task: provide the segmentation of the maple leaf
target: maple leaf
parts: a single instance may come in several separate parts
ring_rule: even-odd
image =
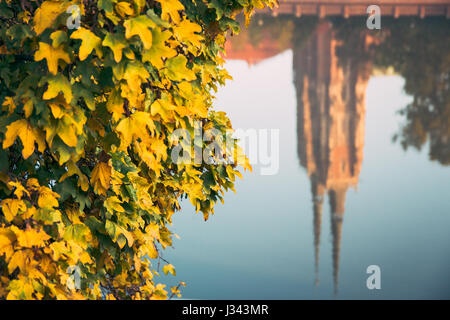
[[[28,196],[30,196],[29,192],[25,189],[21,183],[17,181],[10,181],[8,184],[8,186],[16,188],[14,192],[14,194],[20,201],[22,197],[25,193]]]
[[[17,137],[21,139],[23,146],[22,154],[25,160],[34,152],[35,148],[35,141],[38,145],[38,150],[42,153],[45,149],[45,142],[41,133],[37,129],[32,127],[27,120],[23,119],[22,120],[18,120],[8,125],[3,143],[3,150],[9,147],[13,144]]]
[[[120,150],[125,150],[131,143],[133,139],[144,139],[149,136],[147,128],[152,132],[156,131],[155,130],[155,126],[153,121],[148,113],[139,111],[120,121],[115,130],[118,132],[121,138]]]
[[[54,98],[57,97],[60,92],[62,92],[65,99],[67,103],[70,103],[73,97],[72,90],[70,83],[66,77],[61,74],[56,74],[58,75],[48,78],[48,87],[46,91],[43,95],[43,99],[45,100],[49,100]]]
[[[122,202],[116,196],[112,196],[107,198],[104,204],[105,207],[109,212],[114,213],[115,211],[120,212],[125,212],[124,208],[120,205]]]
[[[13,244],[16,240],[16,236],[14,232],[11,230],[7,228],[0,228],[0,255],[1,257],[4,253],[5,254],[7,259],[12,255],[14,251]]]
[[[25,117],[28,118],[32,114],[34,106],[33,101],[30,99],[29,99],[24,103],[24,107],[23,108],[25,113]]]
[[[189,80],[187,81],[195,80],[196,76],[194,72],[186,67],[187,62],[187,58],[185,56],[179,55],[166,61],[167,73],[167,74],[170,80],[176,81]]]
[[[60,198],[60,195],[54,192],[50,189],[47,187],[43,186],[39,188],[38,206],[41,208],[49,208],[58,207],[59,205],[58,200],[56,199]]]
[[[73,39],[78,39],[82,40],[82,42],[79,51],[79,59],[82,61],[86,59],[91,53],[95,49],[97,54],[101,59],[102,55],[101,46],[102,40],[89,30],[82,27],[73,32],[70,38]]]
[[[106,195],[106,190],[108,190],[110,186],[111,168],[108,164],[103,162],[99,162],[94,168],[91,175],[91,182],[94,186],[94,190],[96,193]]]
[[[128,85],[131,91],[136,92],[138,92],[141,85],[144,80],[145,82],[150,75],[142,63],[136,61],[132,61],[127,64],[125,71],[122,77],[122,79],[128,80],[127,81]]]
[[[58,71],[58,61],[61,60],[65,61],[67,63],[71,62],[69,55],[62,47],[54,48],[48,44],[43,42],[39,42],[39,50],[34,54],[35,61],[40,61],[46,58],[49,71],[54,75],[56,75]]]
[[[168,275],[166,274],[170,273],[175,276],[176,276],[176,274],[174,266],[172,264],[168,264],[162,267],[164,268],[162,269],[165,275]]]
[[[145,15],[142,15],[135,18],[130,19],[124,22],[125,32],[125,37],[128,39],[135,35],[139,36],[143,44],[145,49],[149,49],[152,45],[152,33],[150,29],[156,27],[155,23]]]
[[[169,20],[170,17],[176,25],[180,22],[180,16],[179,12],[180,10],[184,10],[184,6],[183,5],[180,1],[176,0],[155,0],[161,4],[162,11],[161,15],[162,19]]]
[[[121,1],[123,2],[119,2],[115,5],[115,9],[118,14],[123,18],[127,15],[132,15],[134,14],[134,10],[130,3]]]
[[[200,33],[202,30],[201,26],[186,19],[185,18],[178,26],[174,27],[174,33],[176,37],[179,41],[183,43],[187,43],[193,45],[197,49],[201,47],[201,42],[203,39],[203,37],[196,33]]]
[[[24,202],[20,200],[16,199],[5,199],[0,202],[6,221],[12,221],[19,211],[24,211],[26,210],[26,206]]]
[[[8,113],[11,114],[13,113],[16,108],[16,105],[14,101],[13,97],[5,97],[5,99],[2,105],[2,106],[7,107]]]
[[[118,121],[122,116],[124,113],[124,107],[123,109],[124,104],[124,100],[121,96],[119,91],[117,90],[113,90],[109,96],[107,102],[106,106],[108,111],[112,113],[112,117],[114,121],[114,122]]]
[[[173,111],[176,110],[176,107],[170,99],[168,95],[164,95],[159,99],[154,101],[154,102],[151,106],[151,112],[152,116],[159,115],[162,119],[165,122],[169,122],[173,121]]]
[[[20,230],[15,232],[16,234],[18,243],[20,246],[30,248],[34,246],[41,247],[46,246],[45,241],[50,239],[49,235],[44,232],[46,231],[33,229],[29,229],[24,231]]]
[[[114,58],[117,63],[121,61],[122,59],[122,53],[123,49],[127,47],[128,45],[123,35],[119,34],[107,33],[107,34],[102,43],[103,47],[109,47],[113,52]]]
[[[65,31],[59,30],[54,32],[50,35],[50,37],[52,40],[52,45],[55,49],[59,47],[59,46],[67,41],[67,35]]]
[[[21,250],[19,251],[15,251],[10,260],[8,264],[8,270],[11,274],[17,268],[19,268],[19,270],[24,271],[27,269],[27,265],[31,262],[32,254],[27,250]]]
[[[166,45],[166,41],[172,36],[171,32],[167,30],[163,31],[159,28],[152,29],[152,45],[150,49],[143,52],[142,59],[143,62],[150,62],[154,66],[159,69],[163,68],[164,64],[163,59],[174,57],[177,53],[175,50]]]
[[[46,29],[52,26],[55,21],[61,13],[65,12],[65,3],[60,1],[44,1],[36,11],[33,20],[34,26],[34,30],[38,36]]]

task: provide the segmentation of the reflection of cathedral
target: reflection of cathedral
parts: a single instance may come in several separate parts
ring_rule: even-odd
[[[333,241],[333,273],[336,291],[338,282],[340,246],[346,194],[349,187],[356,187],[362,163],[364,142],[365,90],[370,74],[370,61],[361,59],[359,53],[364,52],[368,38],[363,34],[358,42],[359,48],[352,48],[354,55],[343,60],[339,58],[336,51],[340,45],[328,21],[319,24],[307,42],[294,49],[295,84],[297,92],[298,116],[297,114],[298,152],[301,165],[306,168],[311,181],[311,190],[313,198],[314,222],[314,235],[316,274],[318,273],[319,251],[323,200],[327,192],[331,210],[331,229]]]
[[[384,19],[382,32],[371,32],[361,26],[360,21],[348,19],[325,19],[306,17],[299,19],[285,15],[274,18],[266,16],[227,43],[227,58],[245,60],[250,64],[257,63],[289,49],[293,49],[293,64],[297,97],[297,120],[298,154],[301,166],[305,168],[310,179],[313,204],[313,222],[316,274],[316,284],[318,279],[319,253],[323,204],[327,195],[331,212],[331,231],[333,242],[332,254],[334,284],[337,291],[338,282],[342,232],[347,189],[357,186],[363,158],[364,139],[365,93],[368,80],[372,71],[372,61],[378,70],[393,69],[405,79],[405,92],[415,99],[403,109],[407,121],[398,136],[403,148],[413,147],[419,150],[428,142],[430,160],[436,160],[443,165],[450,165],[450,140],[449,129],[450,109],[449,60],[448,55],[450,44],[449,21],[440,19]]]
[[[314,216],[313,220],[316,274],[316,285],[318,281],[319,251],[323,200],[327,193],[331,210],[331,228],[333,243],[333,274],[336,292],[338,284],[340,246],[347,189],[357,186],[363,158],[365,106],[365,91],[371,71],[370,59],[367,59],[367,48],[372,39],[366,33],[361,33],[360,38],[352,41],[351,48],[338,56],[337,50],[343,48],[329,22],[321,21],[306,41],[292,44],[298,111],[297,118],[298,154],[301,165],[306,168],[311,184]],[[257,49],[248,44],[246,48],[235,48],[229,44],[227,48],[227,58],[232,59],[243,59],[252,64],[282,51],[276,51],[276,44],[267,45],[267,38],[259,45],[266,49],[253,56]]]

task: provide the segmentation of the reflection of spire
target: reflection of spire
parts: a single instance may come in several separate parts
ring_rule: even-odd
[[[370,63],[364,57],[366,39],[363,34],[357,42],[357,46],[352,47],[352,53],[347,53],[344,59],[337,55],[337,48],[341,48],[341,42],[337,39],[330,22],[322,21],[306,42],[295,43],[293,47],[294,55],[295,84],[297,92],[298,111],[297,116],[298,152],[301,165],[305,167],[310,178],[314,213],[313,217],[316,285],[318,281],[320,235],[323,199],[327,189],[331,211],[331,230],[333,238],[333,275],[336,293],[337,293],[343,218],[345,209],[345,199],[348,188],[357,185],[361,166],[364,139],[365,91],[369,75]]]
[[[346,193],[347,189],[341,188],[343,189],[331,190],[329,192],[329,198],[331,210],[331,229],[333,241],[333,252],[332,256],[333,260],[333,270],[334,286],[335,294],[337,294],[338,284],[339,267],[341,242],[342,232],[342,226],[345,208],[345,201]]]
[[[311,186],[313,198],[313,205],[314,217],[313,221],[314,235],[315,259],[315,285],[317,286],[319,283],[319,258],[320,240],[321,230],[322,212],[324,192],[324,186],[316,184],[316,176],[311,176]]]

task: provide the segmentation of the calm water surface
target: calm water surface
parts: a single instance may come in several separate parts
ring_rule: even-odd
[[[450,298],[450,53],[450,24],[444,20],[397,20],[384,24],[381,31],[364,30],[364,21],[324,21],[261,17],[245,32],[229,41],[226,67],[234,79],[217,93],[216,109],[226,111],[235,128],[280,129],[280,167],[277,175],[262,176],[257,165],[237,183],[236,193],[226,194],[224,205],[218,204],[214,215],[206,223],[186,200],[183,210],[175,216],[173,229],[180,237],[166,253],[166,258],[177,267],[177,279],[187,283],[182,296],[189,299],[385,299]],[[381,269],[381,290],[368,290],[366,267],[377,264]]]

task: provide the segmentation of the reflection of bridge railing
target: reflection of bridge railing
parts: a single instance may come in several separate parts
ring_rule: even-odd
[[[380,6],[381,14],[395,17],[406,16],[419,16],[423,18],[427,16],[445,16],[450,19],[450,0],[279,0],[280,6],[272,11],[272,15],[285,14],[290,14],[299,17],[303,15],[315,15],[320,17],[331,16],[342,16],[346,18],[352,16],[367,15],[367,7],[374,4]],[[270,11],[265,10],[266,13]]]

